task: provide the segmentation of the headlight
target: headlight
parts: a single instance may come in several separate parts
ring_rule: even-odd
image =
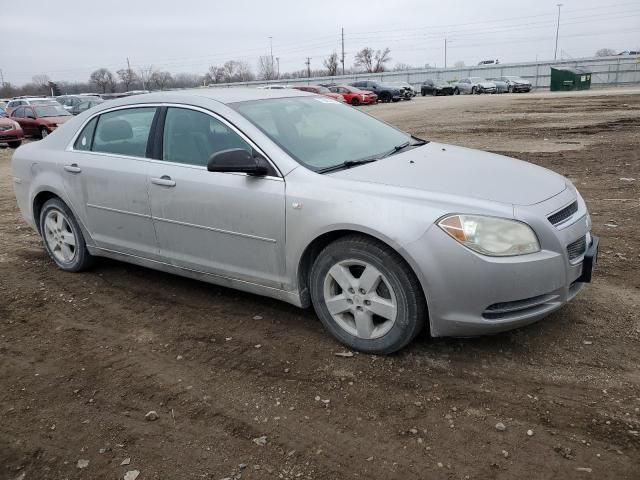
[[[14,121],[13,120],[13,125],[15,129],[21,129],[21,127],[19,123]]]
[[[532,229],[526,224],[518,221],[495,217],[472,215],[450,215],[440,220],[437,225],[453,238],[472,250],[484,255],[493,256],[511,256],[528,254],[538,252],[540,248],[537,237]]]

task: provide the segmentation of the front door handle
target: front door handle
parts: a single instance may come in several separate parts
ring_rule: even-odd
[[[171,179],[171,177],[167,175],[163,175],[162,177],[152,177],[151,180],[152,183],[158,185],[168,187],[175,187],[176,183],[175,181]]]
[[[76,174],[81,172],[81,168],[75,163],[72,163],[74,164],[64,166],[64,170],[70,173],[72,173]]]

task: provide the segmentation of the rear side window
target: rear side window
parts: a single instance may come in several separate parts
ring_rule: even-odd
[[[106,113],[99,117],[91,150],[96,152],[100,152],[137,157],[145,157],[149,135],[156,109],[155,107],[141,107],[114,111]]]
[[[91,150],[94,134],[98,118],[96,117],[91,120],[84,128],[74,144],[74,149],[77,150],[87,151]]]
[[[228,126],[210,115],[194,110],[170,107],[167,111],[163,136],[163,160],[172,162],[202,166],[206,166],[212,155],[223,150],[241,148],[252,152],[252,147]]]

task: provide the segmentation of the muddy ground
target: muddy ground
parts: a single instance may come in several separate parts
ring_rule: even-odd
[[[45,255],[39,237],[22,222],[13,198],[8,149],[0,149],[0,479],[119,479],[129,470],[140,470],[139,479],[329,479],[486,479],[547,478],[640,479],[640,90],[617,90],[570,94],[530,94],[420,98],[400,104],[374,106],[366,110],[418,136],[516,156],[568,175],[582,192],[592,212],[595,233],[601,236],[600,266],[594,282],[575,301],[536,325],[501,335],[470,339],[430,339],[425,333],[407,349],[388,358],[357,354],[350,359],[334,356],[343,349],[323,329],[311,310],[300,310],[283,303],[105,259],[87,274],[61,273]],[[151,409],[160,417],[151,423],[144,418]],[[88,466],[78,469],[78,460],[88,461]]]

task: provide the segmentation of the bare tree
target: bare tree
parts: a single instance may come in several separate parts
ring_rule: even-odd
[[[41,74],[32,76],[32,82],[37,89],[41,93],[49,93],[49,86],[50,78],[45,74]]]
[[[177,88],[185,88],[196,87],[202,84],[203,80],[202,76],[196,74],[186,73],[179,73],[174,75],[173,86]]]
[[[139,68],[139,77],[142,84],[142,89],[149,89],[149,83],[150,79],[154,73],[155,69],[152,64],[148,66],[144,66]]]
[[[330,56],[323,61],[323,64],[327,70],[329,76],[334,76],[337,74],[338,66],[338,54],[334,51]]]
[[[112,91],[115,89],[115,80],[113,75],[107,68],[101,68],[96,70],[90,74],[89,82],[97,87],[102,90],[102,93],[106,93],[108,89]]]
[[[374,52],[372,48],[366,47],[356,53],[355,57],[355,61],[354,63],[356,67],[361,67],[367,72],[373,72],[373,58]]]
[[[595,54],[595,56],[599,57],[603,57],[612,56],[616,55],[616,51],[612,49],[608,48],[600,48]]]
[[[390,53],[390,48],[386,48],[383,50],[377,50],[375,54],[374,59],[375,63],[373,71],[376,72],[385,72],[385,64],[391,60]]]
[[[276,74],[274,69],[274,65],[270,56],[260,56],[258,62],[258,74],[261,79],[266,80],[271,80],[276,78]]]
[[[225,71],[223,67],[210,66],[208,71],[205,76],[206,84],[213,83],[223,83],[225,76]]]
[[[167,71],[155,71],[149,79],[149,83],[159,89],[163,90],[171,84],[173,80],[171,73]]]
[[[458,61],[454,63],[454,67],[457,68],[461,68],[465,67],[465,65],[464,61]]]
[[[116,72],[120,79],[120,80],[124,87],[124,91],[129,91],[131,85],[138,81],[138,78],[135,72],[129,68],[125,69],[121,69]]]
[[[225,62],[222,68],[225,82],[239,82],[248,81],[253,79],[253,75],[250,67],[248,63],[234,60],[230,60]]]

